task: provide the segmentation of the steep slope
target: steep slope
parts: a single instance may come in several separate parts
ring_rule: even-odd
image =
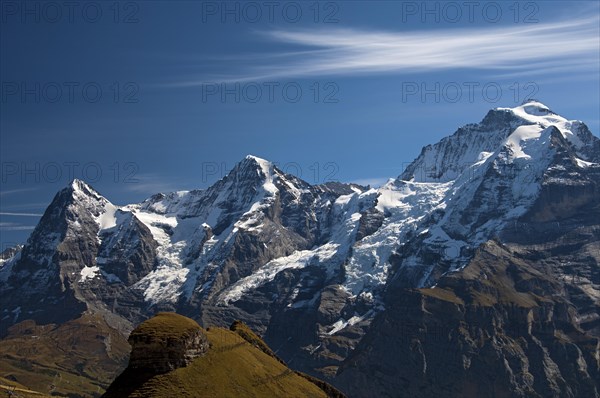
[[[232,331],[220,328],[211,328],[204,330],[191,319],[172,313],[160,313],[155,317],[143,323],[131,333],[130,340],[133,347],[129,366],[106,391],[105,398],[126,396],[133,397],[239,397],[328,397],[327,393],[316,384],[289,369],[273,355],[268,347],[246,327],[238,323]],[[330,387],[330,396],[344,397]]]
[[[144,291],[148,302],[163,304],[170,301],[174,305],[196,307],[199,301],[218,302],[216,295],[240,279],[255,274],[258,268],[277,258],[283,258],[331,239],[328,220],[331,203],[340,193],[319,187],[313,187],[298,178],[283,173],[267,161],[249,155],[233,169],[227,176],[205,191],[180,192],[168,195],[158,195],[139,205],[129,206],[134,214],[148,225],[159,245],[159,267],[137,284]],[[341,190],[353,192],[360,188],[341,185]]]
[[[115,305],[117,301],[124,303],[135,301],[138,306],[142,301],[139,293],[126,287],[153,268],[156,245],[146,227],[128,213],[124,213],[82,181],[75,180],[56,195],[24,247],[10,259],[6,260],[0,270],[0,302],[2,310],[1,335],[11,325],[23,319],[33,319],[39,323],[61,323],[78,318],[87,310],[104,312],[110,324],[117,330],[131,331],[131,322],[140,319],[143,308]]]

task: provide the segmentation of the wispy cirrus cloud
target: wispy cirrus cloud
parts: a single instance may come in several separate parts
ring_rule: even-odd
[[[30,217],[40,217],[44,214],[40,213],[32,213],[14,212],[0,212],[0,216],[11,216]]]
[[[376,31],[356,29],[302,30],[276,30],[258,33],[271,42],[307,47],[303,50],[264,54],[257,57],[246,54],[243,58],[244,69],[230,75],[217,75],[210,77],[215,81],[256,81],[280,78],[297,78],[317,76],[418,72],[458,69],[477,69],[501,71],[505,73],[568,71],[597,71],[599,64],[598,49],[600,45],[599,16],[583,19],[526,25],[515,25],[491,28],[487,26],[458,29],[444,29],[413,31]],[[194,86],[204,84],[208,77],[193,77],[171,85],[175,86]]]
[[[15,231],[32,230],[36,227],[35,226],[29,225],[25,225],[17,223],[5,222],[0,222],[0,230],[9,231]]]
[[[36,191],[39,189],[35,187],[31,187],[29,188],[24,188],[8,190],[1,190],[0,193],[0,197],[14,194],[26,192]]]

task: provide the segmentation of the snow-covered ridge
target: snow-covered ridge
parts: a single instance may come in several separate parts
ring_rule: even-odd
[[[156,194],[141,203],[117,207],[80,180],[76,180],[64,191],[73,198],[69,203],[70,213],[85,217],[87,225],[94,225],[100,250],[93,262],[80,269],[79,281],[82,286],[104,278],[109,284],[123,282],[104,268],[111,264],[111,250],[129,237],[129,228],[141,228],[156,243],[156,262],[132,288],[141,290],[149,304],[179,303],[210,291],[219,305],[233,305],[285,273],[301,272],[313,266],[351,300],[361,299],[372,306],[360,313],[348,314],[327,329],[332,334],[374,315],[378,308],[378,296],[389,279],[393,260],[396,273],[413,277],[413,286],[431,285],[435,283],[434,266],[451,272],[468,263],[470,253],[532,207],[544,182],[545,173],[553,168],[582,171],[599,166],[598,141],[581,121],[571,121],[555,114],[547,106],[533,100],[515,108],[495,108],[480,123],[466,125],[437,143],[426,147],[401,176],[374,190],[340,184],[338,186],[314,186],[285,173],[266,160],[249,155],[236,165],[229,174],[207,189]],[[42,238],[49,242],[45,254],[47,263],[62,237],[49,230]],[[315,304],[315,300],[293,294],[289,296],[289,308],[303,308]],[[69,234],[81,233],[83,217],[69,218]],[[225,267],[239,260],[243,272],[236,269],[223,277]],[[557,160],[558,146],[568,146],[567,156]],[[238,258],[232,252],[243,252]]]
[[[389,275],[390,257],[404,243],[408,233],[422,236],[424,246],[435,247],[442,259],[453,263],[449,270],[458,268],[468,260],[463,254],[489,239],[506,224],[518,217],[531,206],[537,196],[543,173],[551,162],[554,154],[549,135],[554,125],[577,149],[581,144],[577,134],[581,129],[570,130],[578,122],[568,120],[551,112],[548,107],[536,101],[531,101],[515,108],[499,108],[492,110],[480,124],[467,125],[452,136],[445,138],[438,144],[426,147],[420,157],[415,160],[413,171],[419,170],[426,173],[434,169],[442,173],[437,177],[425,174],[424,179],[412,174],[411,181],[406,181],[406,174],[378,189],[339,197],[334,204],[345,207],[343,223],[357,227],[361,218],[360,209],[371,197],[375,197],[375,209],[385,215],[382,225],[372,234],[357,241],[348,241],[349,231],[341,237],[311,251],[303,251],[267,264],[260,271],[238,282],[222,295],[222,301],[228,303],[240,299],[244,292],[270,282],[280,270],[307,266],[323,250],[334,244],[338,247],[352,247],[351,255],[343,261],[345,280],[342,286],[352,297],[371,292],[384,285]],[[468,233],[469,225],[460,227],[459,220],[482,190],[502,189],[510,182],[510,200],[506,203],[489,204],[500,214],[480,227],[476,233]],[[501,176],[497,182],[491,183],[483,178],[491,168],[502,175],[512,163],[513,174]],[[404,267],[423,267],[422,259],[416,257],[406,259]],[[435,212],[443,214],[442,218],[431,224],[430,216]],[[428,270],[418,285],[430,283]],[[588,167],[584,160],[577,160],[579,167]],[[427,162],[436,165],[429,168]],[[462,240],[451,236],[463,236]]]
[[[506,225],[526,212],[534,203],[545,178],[545,173],[554,162],[557,149],[552,137],[558,131],[576,153],[570,167],[581,169],[595,165],[584,160],[593,149],[597,138],[593,137],[582,122],[568,120],[554,113],[546,106],[537,101],[529,101],[515,108],[498,108],[490,111],[481,123],[468,125],[433,146],[428,146],[400,178],[433,184],[437,181],[447,183],[446,190],[438,208],[443,210],[443,217],[419,233],[426,237],[422,242],[438,250],[442,260],[451,263],[449,270],[460,268],[468,260],[464,254],[491,238]],[[404,267],[421,267],[423,259],[416,255],[403,260]],[[432,284],[427,271],[422,278],[420,284]]]
[[[139,282],[138,287],[144,290],[146,299],[151,302],[174,302],[183,294],[186,298],[192,295],[196,287],[191,281],[206,277],[207,273],[215,272],[219,260],[235,240],[235,236],[241,231],[260,234],[266,213],[283,188],[299,199],[305,189],[295,185],[293,180],[275,168],[273,164],[263,159],[249,155],[234,167],[230,173],[207,190],[183,192],[156,195],[141,204],[126,207],[141,221],[148,227],[159,245],[158,249],[159,267]],[[197,247],[202,247],[201,251],[197,253]]]

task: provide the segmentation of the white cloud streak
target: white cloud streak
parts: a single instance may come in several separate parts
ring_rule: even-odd
[[[17,189],[0,191],[0,196],[4,196],[13,194],[25,192],[35,191],[38,189],[36,188],[24,188],[20,189]]]
[[[35,229],[35,226],[16,226],[14,227],[1,227],[0,229],[7,231],[27,231]]]
[[[9,231],[34,230],[35,226],[22,225],[22,224],[7,222],[0,222],[0,230]]]
[[[0,212],[0,216],[12,216],[31,217],[40,217],[44,214],[38,213],[27,213],[9,212]]]
[[[456,69],[470,69],[493,70],[514,73],[528,71],[535,73],[584,70],[597,71],[599,67],[600,30],[598,15],[588,18],[542,24],[518,25],[491,28],[486,27],[395,32],[352,29],[302,30],[287,31],[277,30],[260,34],[270,41],[308,47],[299,51],[273,54],[264,54],[256,60],[246,58],[243,63],[247,68],[234,76],[219,76],[213,80],[225,82],[261,81],[278,78],[300,78],[319,75],[334,76],[366,74],[426,72]],[[175,86],[194,86],[203,84],[207,81],[194,78]]]

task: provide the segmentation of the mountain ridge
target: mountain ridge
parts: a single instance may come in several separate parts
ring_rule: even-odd
[[[250,155],[237,164],[230,173],[207,189],[156,194],[141,203],[116,206],[82,181],[75,180],[57,194],[26,245],[0,264],[2,336],[11,325],[29,317],[41,323],[64,323],[87,311],[103,314],[111,326],[125,334],[155,312],[174,311],[193,318],[203,325],[228,325],[239,318],[260,334],[282,358],[299,369],[335,381],[339,370],[347,373],[347,363],[365,336],[374,334],[371,324],[389,316],[393,302],[389,290],[435,289],[438,282],[463,273],[478,253],[478,249],[492,240],[512,245],[527,245],[524,224],[532,231],[527,237],[542,242],[570,232],[580,245],[598,245],[593,219],[584,220],[582,213],[597,214],[600,179],[600,142],[581,121],[569,121],[533,99],[515,108],[497,108],[487,113],[482,122],[464,125],[452,135],[426,147],[399,177],[376,189],[352,184],[332,183],[315,186],[282,171],[269,161]],[[586,321],[582,333],[598,336],[593,312],[598,284],[596,270],[599,253],[577,252],[576,260],[584,264],[586,284],[576,291],[573,307]],[[578,274],[562,270],[555,277]],[[58,313],[52,310],[58,303],[66,309]],[[569,322],[581,322],[575,316]]]

